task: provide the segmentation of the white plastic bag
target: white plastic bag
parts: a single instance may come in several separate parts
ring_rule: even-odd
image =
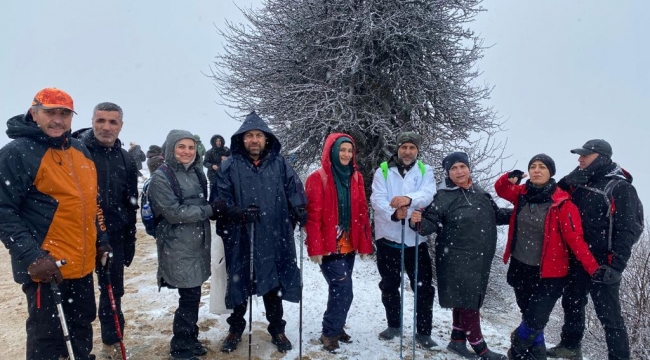
[[[228,314],[232,313],[232,309],[226,309],[225,299],[227,283],[226,263],[225,254],[222,238],[213,233],[211,251],[211,273],[210,296],[210,300],[209,309],[210,313],[219,314]]]

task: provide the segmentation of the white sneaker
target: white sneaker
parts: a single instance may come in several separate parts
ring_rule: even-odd
[[[119,342],[111,345],[102,344],[102,348],[99,354],[98,360],[99,359],[114,360],[122,360],[122,356],[120,344]],[[126,359],[130,359],[131,355],[128,349],[124,349],[126,350]]]

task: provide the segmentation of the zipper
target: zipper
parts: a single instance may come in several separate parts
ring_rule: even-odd
[[[571,214],[572,213],[568,213],[569,221],[573,232],[574,231],[575,233],[575,228]]]
[[[75,171],[72,160],[69,153],[65,149],[65,141],[61,149],[66,159],[70,168],[70,171],[75,181],[79,194],[81,201],[81,209],[83,225],[82,234],[83,251],[82,262],[79,276],[83,276],[83,270],[85,267],[87,251],[87,247],[86,234],[88,228],[86,221],[86,212],[87,212],[85,199],[84,194],[82,190],[78,175]]]

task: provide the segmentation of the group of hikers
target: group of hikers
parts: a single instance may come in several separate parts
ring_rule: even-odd
[[[222,136],[212,136],[210,149],[201,157],[196,136],[185,130],[170,130],[162,147],[150,147],[147,156],[151,174],[148,190],[155,221],[158,260],[157,285],[178,290],[179,303],[174,315],[169,359],[195,359],[209,352],[199,340],[198,318],[202,284],[211,276],[211,219],[224,245],[227,277],[225,305],[230,310],[228,333],[221,345],[221,352],[235,351],[248,324],[245,315],[253,295],[262,296],[271,341],[281,353],[294,348],[286,335],[282,301],[301,302],[301,278],[294,236],[296,225],[304,232],[308,258],[319,266],[329,290],[320,339],[325,351],[334,352],[352,339],[354,324],[345,325],[353,299],[352,275],[357,253],[362,259],[375,251],[387,327],[378,332],[378,338],[388,341],[403,337],[404,275],[408,276],[415,298],[413,339],[423,350],[439,346],[431,336],[435,289],[428,236],[435,233],[435,261],[440,307],[453,309],[448,351],[469,359],[544,359],[548,357],[582,359],[581,344],[585,329],[585,308],[589,294],[605,332],[609,359],[630,359],[629,343],[619,298],[621,275],[643,228],[643,210],[629,173],[612,160],[612,147],[602,139],[591,140],[571,152],[578,155],[579,166],[557,182],[553,179],[556,169],[552,158],[542,153],[531,157],[526,173],[517,169],[503,174],[494,184],[497,195],[513,204],[515,208],[500,208],[488,193],[472,180],[470,160],[465,152],[452,152],[441,161],[445,179],[436,187],[433,167],[418,160],[423,136],[412,131],[398,134],[395,153],[378,167],[373,175],[370,205],[366,201],[364,180],[357,168],[355,140],[346,133],[330,133],[324,141],[320,168],[307,177],[305,185],[281,153],[281,144],[265,122],[253,111],[231,138],[229,150]],[[5,185],[0,190],[0,238],[10,253],[15,282],[21,284],[28,306],[26,359],[94,359],[92,322],[99,316],[103,358],[118,359],[130,357],[123,341],[124,321],[120,303],[124,292],[124,268],[134,261],[139,172],[136,159],[123,149],[118,137],[123,125],[123,109],[107,101],[94,107],[91,127],[71,132],[74,104],[71,96],[58,88],[45,88],[36,94],[27,113],[9,118],[7,133],[12,140],[0,150],[0,175]],[[509,225],[504,261],[509,264],[506,282],[513,287],[522,323],[513,331],[507,356],[490,350],[481,332],[480,310],[485,300],[492,261],[496,251],[498,225]],[[559,345],[546,349],[544,331],[554,305],[561,296],[565,316]],[[97,271],[100,293],[98,306],[95,301],[93,270]],[[369,210],[374,213],[374,248]]]

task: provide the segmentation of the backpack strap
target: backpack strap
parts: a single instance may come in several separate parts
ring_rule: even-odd
[[[417,160],[417,164],[421,172],[422,177],[424,177],[426,170],[424,165],[422,161],[421,160]]]
[[[199,167],[195,166],[194,169],[196,173],[202,188],[204,196],[207,201],[208,198],[208,185],[207,178],[203,172]]]
[[[321,167],[317,170],[319,174],[323,184],[323,189],[326,189],[327,181],[327,175],[325,171],[322,167]]]
[[[164,163],[157,169],[160,169],[166,177],[172,188],[173,192],[182,204],[182,200],[181,195],[182,195],[180,185],[173,171],[169,168],[168,164]]]
[[[388,163],[385,161],[380,164],[380,165],[384,179],[387,180],[388,172]],[[426,170],[424,163],[420,160],[417,160],[417,165],[420,170],[422,177],[424,177]]]
[[[603,190],[583,185],[578,185],[580,188],[597,193],[603,196],[607,206],[609,210],[607,215],[609,219],[608,234],[608,251],[611,252],[612,246],[613,219],[616,208],[615,202],[613,196],[613,191],[614,187],[624,180],[620,179],[610,179],[606,185]]]

